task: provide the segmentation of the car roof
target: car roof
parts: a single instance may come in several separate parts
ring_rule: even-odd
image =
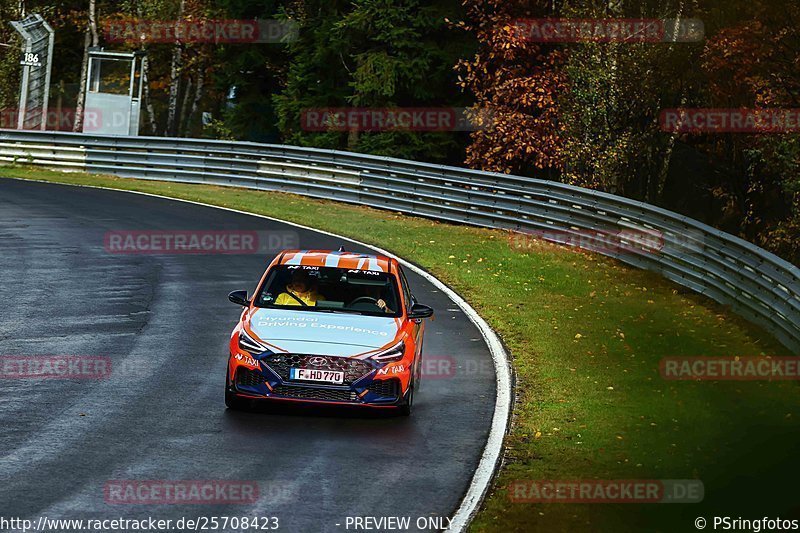
[[[278,265],[294,265],[317,266],[352,269],[382,272],[390,272],[392,267],[396,268],[395,260],[381,255],[375,255],[344,251],[324,250],[286,250],[280,255]]]

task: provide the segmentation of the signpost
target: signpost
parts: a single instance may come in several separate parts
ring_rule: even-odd
[[[23,39],[23,48],[20,64],[23,68],[20,93],[17,125],[17,129],[46,129],[49,93],[52,64],[52,54],[54,42],[54,32],[39,14],[32,14],[20,21],[12,21],[11,25]]]

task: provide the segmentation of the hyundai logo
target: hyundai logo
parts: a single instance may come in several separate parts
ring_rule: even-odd
[[[308,361],[310,365],[317,366],[326,366],[327,360],[326,358],[317,356],[318,357],[311,357]]]

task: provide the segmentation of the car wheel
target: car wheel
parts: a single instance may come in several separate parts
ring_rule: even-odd
[[[414,393],[416,385],[416,379],[409,384],[407,393],[406,398],[399,408],[399,413],[403,416],[410,416],[413,408]]]
[[[249,403],[248,401],[238,397],[234,392],[232,392],[226,375],[225,398],[225,404],[227,408],[235,410],[244,410],[248,407]]]

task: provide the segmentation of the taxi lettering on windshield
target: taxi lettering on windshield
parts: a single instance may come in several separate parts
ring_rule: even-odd
[[[355,273],[365,275],[378,276],[382,276],[383,272],[367,270],[352,269],[348,269],[346,273]]]

